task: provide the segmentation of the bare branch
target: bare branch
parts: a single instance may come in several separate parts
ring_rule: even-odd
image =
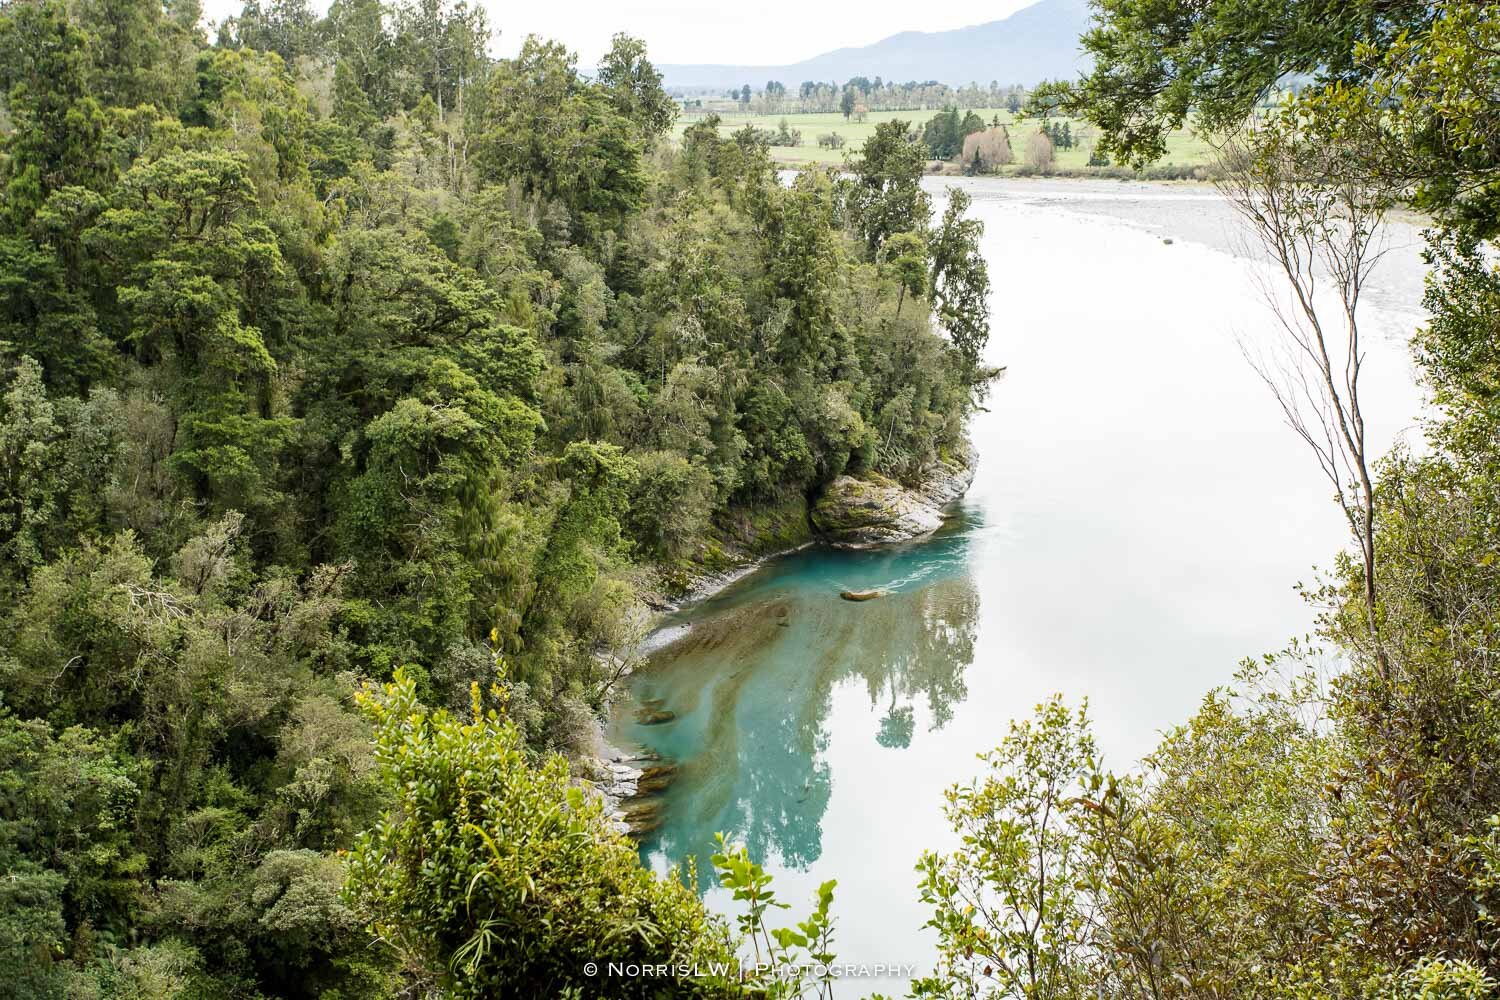
[[[1374,493],[1361,390],[1364,361],[1357,306],[1366,283],[1388,248],[1382,223],[1395,192],[1350,162],[1335,142],[1322,141],[1293,110],[1261,123],[1224,148],[1221,188],[1273,265],[1276,282],[1257,276],[1261,291],[1277,323],[1278,340],[1269,348],[1240,341],[1241,351],[1275,398],[1287,423],[1313,453],[1321,471],[1329,479],[1361,557],[1366,623],[1382,672],[1385,664],[1378,645]]]

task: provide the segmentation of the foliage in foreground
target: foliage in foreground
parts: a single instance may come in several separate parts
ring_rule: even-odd
[[[721,834],[713,861],[721,884],[746,904],[734,939],[720,918],[709,915],[691,887],[696,878],[656,877],[640,865],[635,845],[611,827],[598,800],[572,779],[561,755],[532,760],[519,729],[504,714],[505,693],[497,684],[485,696],[475,684],[469,721],[421,705],[412,679],[400,670],[392,683],[360,693],[359,700],[374,729],[376,761],[392,799],[381,820],[359,838],[349,860],[349,902],[371,918],[376,939],[394,950],[411,979],[459,997],[519,996],[714,997],[750,994],[767,997],[831,996],[831,977],[810,971],[772,972],[832,962],[832,881],[820,887],[812,914],[792,927],[771,928],[769,914],[788,905],[775,897],[769,874]],[[655,966],[660,972],[620,973],[610,969]]]
[[[949,791],[949,815],[964,845],[950,854],[927,854],[921,865],[924,900],[933,906],[942,959],[935,975],[917,984],[917,995],[939,997],[1236,997],[1487,998],[1496,994],[1486,914],[1497,904],[1494,833],[1453,840],[1450,872],[1418,871],[1400,865],[1418,830],[1380,829],[1387,855],[1371,854],[1372,804],[1348,784],[1359,747],[1323,714],[1338,704],[1310,669],[1285,684],[1285,664],[1247,666],[1233,689],[1213,692],[1190,722],[1169,734],[1136,776],[1116,777],[1099,767],[1085,714],[1070,715],[1057,699],[1040,706],[1034,720],[1017,722],[979,780]],[[1444,935],[1421,908],[1433,903],[1434,876],[1451,881],[1451,903],[1468,908],[1472,938],[1451,924]],[[1400,921],[1399,936],[1387,938],[1373,918]],[[1294,649],[1287,656],[1305,661],[1306,651]]]
[[[455,997],[556,996],[579,990],[593,995],[605,987],[584,972],[585,963],[636,963],[705,970],[733,966],[734,952],[726,929],[709,918],[694,893],[675,877],[657,878],[641,866],[634,846],[610,828],[599,801],[570,779],[567,761],[556,755],[533,765],[519,730],[492,707],[486,709],[476,685],[471,719],[465,721],[422,706],[411,677],[399,670],[393,683],[359,697],[375,731],[376,762],[395,799],[381,820],[359,838],[348,862],[351,901],[372,918],[374,933],[396,951],[405,966]],[[619,996],[721,996],[733,991],[733,977],[699,979],[677,973],[669,977],[614,977],[606,992]],[[489,698],[504,699],[497,686]]]

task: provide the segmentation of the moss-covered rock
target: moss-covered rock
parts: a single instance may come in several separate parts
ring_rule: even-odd
[[[850,547],[865,547],[920,538],[937,530],[945,519],[945,508],[966,491],[974,476],[974,458],[971,451],[963,461],[947,459],[934,464],[915,485],[908,487],[880,475],[842,476],[830,484],[814,505],[811,512],[812,524],[821,537],[832,544]]]

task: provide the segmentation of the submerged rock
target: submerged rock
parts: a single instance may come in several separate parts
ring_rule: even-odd
[[[659,797],[650,796],[636,798],[623,804],[621,811],[628,821],[644,820],[654,818],[660,811],[663,803]]]
[[[885,596],[885,590],[874,589],[872,590],[844,590],[839,593],[844,600],[858,602],[871,600]]]
[[[669,710],[647,706],[639,710],[636,717],[639,724],[647,726],[661,725],[675,720],[675,713]]]
[[[843,547],[860,548],[921,538],[937,530],[945,520],[944,508],[965,493],[974,478],[975,458],[972,451],[962,460],[941,461],[932,466],[915,486],[906,486],[876,474],[867,474],[858,478],[846,475],[834,480],[813,507],[811,517],[814,526],[828,542]]]
[[[628,823],[625,831],[626,835],[637,841],[654,832],[662,825],[662,816],[658,813],[648,820]]]
[[[653,831],[661,825],[663,817],[662,812],[663,802],[658,796],[636,798],[623,803],[618,815],[627,835],[638,838]]]
[[[678,772],[676,766],[671,764],[661,764],[644,768],[639,775],[636,781],[637,794],[643,794],[664,791]]]

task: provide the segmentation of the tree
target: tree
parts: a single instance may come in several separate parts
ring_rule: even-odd
[[[989,304],[990,283],[980,243],[984,225],[976,220],[963,218],[971,199],[959,188],[948,188],[948,202],[940,224],[933,230],[929,243],[930,275],[928,285],[932,290],[939,324],[946,330],[962,362],[962,371],[974,395],[982,400],[988,385],[998,371],[984,365],[983,358],[989,335]]]
[[[856,96],[853,87],[845,85],[840,100],[840,110],[847,122],[855,110]]]
[[[965,165],[977,173],[993,173],[998,167],[1013,162],[1014,156],[1010,146],[1008,134],[1003,126],[989,128],[982,132],[971,134],[965,138],[960,158]]]
[[[1329,817],[1322,790],[1333,779],[1338,747],[1317,729],[1326,685],[1302,650],[1294,648],[1271,662],[1245,666],[1229,690],[1211,692],[1186,724],[1166,734],[1137,779],[1106,782],[1105,793],[1086,803],[1091,868],[1080,889],[1098,905],[1099,950],[1091,972],[1100,992],[1177,998],[1265,991],[1284,996],[1311,989],[1345,993],[1372,970],[1360,960],[1326,944],[1353,930],[1337,907],[1329,906],[1317,873]]]
[[[1054,157],[1053,141],[1042,131],[1037,131],[1026,138],[1024,157],[1026,165],[1034,171],[1046,171],[1051,167]]]
[[[314,463],[317,491],[327,496],[331,521],[329,558],[354,562],[349,586],[356,598],[373,600],[353,635],[364,656],[385,670],[404,662],[435,661],[464,640],[480,621],[485,629],[496,626],[495,609],[513,571],[533,585],[533,578],[516,564],[527,550],[513,534],[517,512],[508,506],[507,472],[522,468],[529,459],[542,422],[532,402],[544,360],[528,332],[502,322],[500,295],[423,240],[388,231],[353,232],[328,249],[330,277],[343,291],[332,312],[333,337],[308,359],[309,377],[299,402],[332,437],[322,445],[339,457]]]
[[[933,117],[924,127],[922,137],[932,156],[938,159],[952,159],[960,155],[966,138],[973,133],[984,131],[985,126],[982,120],[972,112],[966,112],[961,116],[957,107],[951,107]]]
[[[1163,157],[1169,132],[1183,126],[1191,110],[1205,129],[1216,134],[1236,129],[1263,98],[1288,76],[1310,74],[1314,83],[1356,84],[1369,78],[1377,62],[1361,57],[1361,44],[1378,53],[1387,50],[1405,31],[1419,32],[1431,22],[1433,6],[1408,0],[1381,7],[1378,18],[1367,3],[1329,4],[1316,0],[1297,0],[1265,5],[1215,3],[1168,13],[1148,0],[1103,0],[1096,24],[1082,36],[1082,47],[1094,57],[1094,68],[1077,85],[1040,87],[1032,100],[1062,98],[1066,110],[1101,127],[1106,156],[1140,165]]]
[[[40,247],[24,237],[0,237],[0,340],[8,343],[10,350],[39,362],[48,385],[73,394],[83,394],[89,386],[102,383],[117,367],[113,346],[99,331],[96,310],[70,281],[64,262],[48,247]]]
[[[892,234],[885,242],[882,248],[883,257],[894,273],[899,285],[897,304],[898,317],[907,295],[917,298],[925,297],[928,291],[928,248],[922,236],[915,232],[908,231]]]
[[[1313,131],[1308,120],[1293,111],[1265,123],[1241,145],[1232,148],[1221,188],[1274,262],[1291,294],[1269,287],[1264,290],[1284,338],[1278,346],[1240,345],[1275,397],[1287,422],[1314,454],[1335,495],[1361,557],[1367,637],[1380,659],[1377,620],[1374,482],[1360,388],[1365,359],[1357,308],[1371,271],[1384,253],[1380,226],[1394,194],[1371,180],[1332,136]],[[1326,316],[1316,294],[1326,274],[1340,305],[1334,317]]]
[[[13,586],[22,583],[35,568],[60,555],[74,537],[101,529],[105,520],[107,491],[112,467],[118,459],[124,430],[119,397],[112,390],[97,389],[87,398],[48,396],[41,366],[24,356],[11,373],[0,401],[0,552],[6,569],[0,579]]]
[[[529,37],[515,59],[501,61],[490,75],[479,114],[478,161],[482,177],[488,180],[518,179],[527,191],[558,200],[569,212],[582,240],[595,238],[602,227],[617,223],[637,207],[644,188],[641,158],[645,138],[637,124],[622,115],[610,93],[577,77],[574,56],[561,46]]]
[[[669,131],[677,115],[677,105],[662,88],[662,76],[646,58],[646,48],[643,42],[621,32],[613,36],[611,48],[600,63],[598,81],[611,96],[618,111],[638,126],[645,137],[648,148]]]
[[[834,276],[840,251],[831,226],[835,210],[835,195],[829,177],[804,173],[787,189],[775,188],[763,190],[760,211],[767,238],[764,247],[768,281],[775,294],[788,302],[791,311],[772,351],[778,362],[793,370],[826,373],[833,367],[844,332],[837,313]]]
[[[132,108],[142,104],[151,104],[164,109],[173,105],[183,82],[180,73],[181,62],[176,57],[178,26],[167,20],[165,6],[156,0],[81,0],[78,17],[93,28],[88,48],[93,71],[97,74],[96,91],[102,105]],[[187,30],[197,32],[195,16],[188,22]]]
[[[884,242],[895,233],[910,230],[915,222],[926,219],[930,213],[930,200],[919,184],[926,164],[921,144],[909,137],[908,122],[893,120],[878,124],[873,135],[867,139],[858,156],[849,159],[852,182],[845,188],[844,201],[851,226],[863,241],[868,259],[877,259]]]
[[[221,973],[254,978],[279,991],[345,987],[378,993],[382,986],[357,971],[363,944],[348,937],[356,928],[336,906],[337,861],[287,867],[269,855],[279,848],[319,852],[332,849],[368,821],[369,791],[361,786],[364,734],[348,728],[337,701],[324,694],[315,710],[307,664],[338,655],[326,629],[337,605],[338,570],[328,567],[310,573],[307,582],[243,577],[242,519],[229,515],[184,545],[160,575],[128,532],[99,545],[89,541],[40,570],[6,626],[14,641],[4,676],[7,705],[24,717],[45,714],[58,731],[58,755],[49,765],[24,752],[4,758],[0,788],[35,788],[39,780],[74,802],[68,816],[47,816],[43,828],[59,823],[59,853],[19,844],[25,855],[62,870],[71,887],[61,912],[72,949],[84,949],[82,962],[52,954],[83,990],[114,963],[90,963],[93,933],[124,938],[132,927],[143,931],[138,899],[146,880],[177,880],[170,896],[185,975],[205,963]],[[283,797],[253,798],[219,770],[222,754],[250,739],[267,740],[266,766],[281,771]],[[23,821],[39,819],[34,798],[20,814]],[[145,956],[119,955],[125,970]]]
[[[673,451],[648,452],[637,459],[637,475],[631,486],[629,506],[631,534],[646,551],[657,557],[676,558],[688,552],[693,544],[707,530],[716,495],[710,470],[703,463],[694,463],[680,453]]]
[[[18,998],[57,995],[67,981],[66,968],[56,957],[66,953],[68,930],[87,923],[108,934],[128,926],[133,884],[131,873],[148,862],[131,836],[146,776],[143,766],[118,743],[80,726],[55,734],[43,720],[22,720],[0,708],[0,745],[6,764],[0,775],[0,863],[6,870],[5,904],[0,922],[0,969]],[[45,868],[27,857],[46,858]]]
[[[84,244],[107,260],[118,281],[124,340],[147,362],[172,364],[182,379],[179,444],[174,463],[200,496],[233,508],[270,514],[279,496],[273,469],[291,431],[291,420],[262,406],[277,367],[268,345],[280,334],[287,274],[274,236],[256,217],[255,190],[244,154],[180,151],[140,161],[121,179],[116,208],[83,235]]]
[[[480,74],[485,61],[490,32],[484,9],[459,0],[450,7],[447,0],[407,0],[396,11],[395,35],[392,40],[394,58],[414,73],[420,93],[432,99],[439,120],[443,119],[449,107],[462,104],[464,88]]]
[[[1057,698],[1038,707],[1035,719],[1014,723],[998,748],[983,757],[988,772],[982,780],[947,790],[945,813],[965,845],[950,854],[924,853],[918,867],[923,902],[934,908],[928,924],[939,936],[939,963],[934,975],[913,985],[916,995],[936,997],[1011,996],[1066,998],[1087,996],[1084,968],[1093,944],[1094,921],[1088,892],[1090,808],[1107,793],[1110,780],[1101,769],[1085,711],[1072,716]]]
[[[327,22],[331,50],[335,58],[335,113],[346,125],[370,124],[393,112],[398,100],[398,50],[395,39],[388,27],[385,8],[379,0],[335,0],[329,7]]]
[[[228,34],[234,45],[276,53],[289,65],[301,57],[313,55],[321,49],[323,40],[317,17],[306,0],[273,0],[263,7],[258,0],[249,0],[242,7],[240,13],[221,25],[221,38]]]
[[[69,19],[62,3],[19,3],[0,13],[0,77],[7,92],[7,108],[15,126],[6,139],[7,157],[0,174],[5,184],[4,217],[12,230],[21,231],[54,191],[72,185],[100,188],[112,180],[113,166],[104,151],[105,118],[99,103],[88,89],[88,36]]]

